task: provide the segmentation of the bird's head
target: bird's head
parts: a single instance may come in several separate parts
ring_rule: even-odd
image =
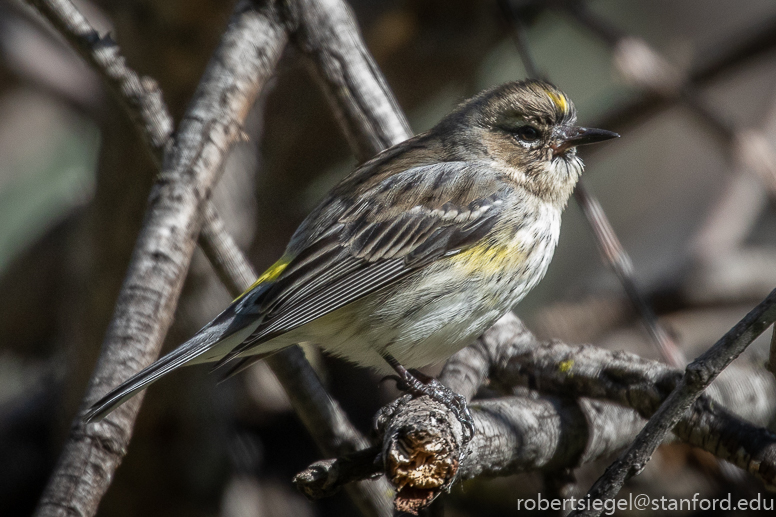
[[[554,86],[542,81],[530,80],[505,84],[481,93],[460,106],[437,126],[446,134],[455,134],[458,151],[470,154],[468,159],[489,160],[494,167],[501,169],[523,187],[545,199],[565,205],[583,169],[583,165],[576,152],[576,146],[603,141],[620,136],[610,131],[576,126],[576,109],[568,97]]]

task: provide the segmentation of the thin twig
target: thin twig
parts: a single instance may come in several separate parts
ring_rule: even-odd
[[[272,3],[259,6],[242,2],[237,8],[216,52],[211,60],[189,108],[180,125],[176,145],[167,147],[166,132],[162,130],[154,148],[164,149],[163,170],[150,195],[148,211],[130,263],[102,349],[83,402],[83,408],[157,357],[170,323],[194,249],[201,220],[201,205],[208,198],[222,168],[222,161],[232,144],[240,138],[242,122],[274,68],[286,41],[286,34],[277,18]],[[85,424],[78,415],[73,423],[68,441],[37,508],[36,515],[93,515],[126,451],[142,398],[137,396],[98,424]],[[112,40],[100,38],[76,16],[71,5],[61,0],[42,1],[47,14],[58,21],[58,27],[74,34],[77,41],[115,48]],[[101,66],[105,64],[94,54],[88,61]]]
[[[124,58],[117,44],[109,35],[101,36],[87,20],[69,0],[26,0],[34,6],[83,59],[98,73],[117,99],[123,104],[127,112],[141,131],[152,157],[157,164],[161,164],[162,158],[172,143],[171,138],[174,122],[165,103],[159,86],[152,78],[139,75],[127,66]]]
[[[584,214],[594,234],[597,246],[605,263],[614,271],[629,298],[641,317],[660,355],[667,364],[680,368],[686,364],[686,359],[680,349],[660,323],[636,283],[632,261],[616,235],[612,226],[595,196],[586,189],[583,180],[579,180],[574,195]],[[541,77],[538,67],[527,47],[526,30],[509,0],[500,0],[502,11],[509,21],[517,48],[526,69],[531,77],[537,78]]]
[[[295,476],[293,482],[309,499],[318,499],[334,495],[343,487],[354,481],[365,480],[382,473],[382,466],[377,460],[381,453],[379,445],[364,450],[342,456],[332,460],[324,460],[314,463]]]
[[[776,289],[769,296],[749,313],[711,348],[688,365],[681,382],[650,419],[631,446],[609,467],[588,492],[587,497],[592,500],[605,500],[614,498],[627,479],[640,472],[646,465],[657,447],[716,376],[747,348],[749,344],[772,324],[776,318]],[[601,512],[592,509],[575,512],[571,515],[599,516]]]
[[[604,260],[616,274],[629,298],[637,310],[661,356],[668,365],[681,369],[687,362],[686,358],[681,350],[659,322],[654,312],[636,283],[635,274],[631,260],[615,233],[599,202],[587,189],[581,181],[575,190],[574,195],[595,235],[598,248]]]

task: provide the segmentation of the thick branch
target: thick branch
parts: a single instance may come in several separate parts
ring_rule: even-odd
[[[662,364],[622,352],[613,352],[586,345],[567,345],[559,342],[541,343],[511,313],[500,320],[473,345],[457,353],[447,364],[439,378],[469,396],[489,377],[492,387],[509,393],[519,386],[556,394],[532,398],[509,397],[473,403],[476,432],[468,456],[457,466],[462,441],[458,421],[447,409],[425,398],[410,400],[403,398],[386,407],[378,417],[378,426],[384,431],[383,454],[387,474],[399,488],[398,501],[406,509],[426,504],[454,480],[453,475],[465,478],[481,475],[507,475],[517,471],[548,470],[575,466],[615,452],[630,443],[648,418],[679,382],[681,373]],[[731,414],[708,397],[700,398],[673,429],[675,436],[729,461],[761,478],[768,485],[776,484],[776,436]],[[314,471],[307,470],[295,480],[308,493],[325,495],[354,475],[349,468],[366,473],[369,465],[329,462],[316,463]],[[727,385],[739,382],[731,376],[714,383],[717,396],[733,406],[745,403],[728,397],[742,392]],[[771,415],[746,415],[758,421],[769,421]],[[773,381],[753,389],[773,391]],[[584,397],[575,403],[568,397]]]
[[[162,100],[161,93],[151,79],[140,77],[126,65],[117,45],[108,39],[101,40],[86,20],[70,3],[56,1],[50,2],[36,1],[39,9],[93,67],[99,72],[113,92],[118,97],[146,140],[151,157],[160,165],[167,142],[172,130],[172,121]],[[366,446],[366,440],[350,423],[341,408],[331,399],[299,349],[295,347],[272,358],[268,361],[286,389],[296,410],[325,455],[340,455]],[[221,219],[211,203],[207,201],[200,243],[222,281],[233,295],[238,295],[252,283],[257,275],[227,232]],[[391,490],[383,478],[374,483],[361,483],[348,487],[351,496],[366,515],[386,515],[391,512],[386,496]]]
[[[348,482],[384,472],[398,488],[396,504],[398,509],[413,513],[427,505],[456,479],[467,479],[483,475],[498,476],[537,470],[553,471],[564,466],[574,466],[591,461],[627,445],[645,422],[634,411],[604,402],[586,399],[577,401],[549,396],[535,398],[511,397],[482,401],[472,405],[476,434],[469,446],[468,454],[459,465],[461,436],[460,424],[446,407],[425,397],[414,399],[404,397],[385,408],[378,419],[380,430],[384,435],[381,461],[375,462],[381,451],[376,448],[363,455],[359,454],[315,463],[296,476],[294,483],[311,498],[329,497]]]
[[[557,341],[545,342],[527,341],[523,343],[513,341],[507,359],[490,371],[490,388],[506,394],[512,394],[516,387],[529,388],[543,393],[589,397],[608,400],[634,409],[645,418],[650,418],[681,380],[681,371],[627,352],[606,350],[590,345],[570,345]],[[708,388],[708,393],[701,396],[710,406],[716,402],[714,413],[722,405],[731,408],[741,417],[765,426],[774,415],[772,411],[762,409],[770,407],[770,400],[776,390],[776,383],[763,371],[755,371],[748,365],[722,377]],[[498,325],[506,333],[515,324],[502,320]],[[760,397],[752,402],[752,393]],[[726,410],[719,418],[728,418]]]
[[[498,345],[506,354],[490,373],[491,387],[510,394],[517,386],[529,387],[540,392],[564,396],[569,395],[605,399],[634,409],[645,419],[650,418],[681,380],[681,372],[656,362],[623,352],[613,352],[588,345],[569,345],[555,341],[547,343],[531,343],[519,321],[511,322],[506,318],[496,325],[502,327],[501,334],[511,346]],[[740,419],[744,418],[765,426],[773,416],[770,408],[775,386],[772,379],[762,371],[752,372],[745,366],[735,373],[728,371],[708,388],[708,394],[701,395],[688,413],[684,414],[672,431],[679,439],[703,449],[748,471],[770,486],[775,485],[774,470],[776,466],[776,438],[764,429]],[[750,400],[753,393],[764,400],[759,404]],[[768,408],[765,414],[757,409]],[[740,414],[735,416],[727,407]],[[484,346],[480,340],[476,346]]]
[[[383,128],[398,127],[395,109],[395,102],[385,89],[384,82],[370,60],[359,39],[351,37],[355,25],[341,13],[347,11],[343,3],[336,0],[317,1],[299,1],[297,6],[312,5],[321,10],[300,9],[303,16],[318,12],[318,16],[308,26],[322,29],[314,32],[297,31],[294,39],[303,51],[311,56],[330,99],[333,103],[352,145],[357,148],[357,154],[362,160],[394,140],[385,137],[386,131],[380,132]],[[469,380],[458,378],[459,385],[455,388],[469,396],[473,394],[482,378],[473,377]],[[358,86],[370,80],[377,80],[377,87],[375,91],[384,93],[376,97],[362,94]],[[358,59],[366,59],[366,63],[359,61],[360,66],[351,66],[351,60],[342,56]],[[457,376],[451,373],[446,380],[450,384],[455,384]],[[363,105],[370,102],[376,104],[371,110]],[[404,139],[407,135],[397,135],[396,141]],[[338,26],[347,28],[337,31]],[[362,132],[369,133],[365,139]],[[300,16],[299,12],[291,16]],[[384,117],[393,113],[393,117]],[[404,117],[398,116],[399,122]],[[387,109],[393,105],[394,110]],[[375,142],[386,142],[381,145]],[[375,128],[375,114],[377,119]]]
[[[537,391],[556,395],[605,399],[634,409],[644,418],[651,417],[680,381],[681,372],[654,361],[647,360],[626,352],[614,352],[587,345],[569,345],[559,342],[540,343],[513,314],[508,314],[478,339],[476,343],[453,356],[445,366],[439,379],[451,386],[463,387],[465,395],[486,379],[490,379],[490,387],[511,394],[516,387],[527,387]],[[752,393],[758,393],[767,400],[774,391],[774,384],[768,376],[741,372],[723,377],[709,387],[709,395],[703,395],[672,429],[677,437],[735,464],[760,478],[768,485],[775,485],[776,443],[772,434],[733,415],[723,405],[739,411],[743,417],[765,425],[773,416],[771,412],[759,414],[753,406],[770,407],[767,401],[764,406],[745,399]],[[471,383],[453,385],[447,379],[451,377],[461,379],[477,379]],[[740,377],[745,377],[748,386],[742,389]]]
[[[293,33],[293,41],[310,60],[355,154],[360,161],[368,160],[375,154],[412,136],[409,126],[385,80],[364,43],[356,22],[348,5],[343,0],[295,0],[288,13],[290,24],[299,28]]]
[[[240,135],[243,120],[272,71],[286,42],[285,32],[276,17],[273,3],[267,3],[259,7],[243,3],[237,9],[181,124],[177,144],[165,153],[163,170],[150,195],[149,207],[102,349],[101,355],[83,402],[88,404],[156,358],[170,322],[194,248],[200,224],[200,206],[207,199],[221,169],[223,158]],[[100,423],[86,425],[77,416],[65,448],[37,510],[37,515],[93,515],[126,449],[140,404],[140,396],[124,405]]]

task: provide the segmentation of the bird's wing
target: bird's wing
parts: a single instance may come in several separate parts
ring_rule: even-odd
[[[489,167],[465,162],[453,162],[419,167],[396,173],[369,175],[359,171],[344,182],[307,218],[293,238],[285,256],[260,277],[250,289],[188,341],[119,385],[92,406],[83,416],[86,421],[98,421],[132,396],[181,365],[220,359],[219,365],[278,335],[304,324],[403,278],[442,256],[455,253],[482,240],[499,220],[504,211],[511,186]],[[247,357],[238,362],[235,371],[255,358]],[[359,191],[355,199],[348,192]]]
[[[241,307],[238,311],[251,313],[262,321],[248,338],[220,361],[217,367],[260,344],[322,316],[408,276],[440,257],[457,253],[483,240],[502,216],[511,187],[504,179],[487,166],[468,162],[451,162],[413,168],[384,178],[364,191],[353,202],[335,193],[301,225],[298,235],[315,235],[303,242],[296,235],[289,248],[292,258],[270,288]]]

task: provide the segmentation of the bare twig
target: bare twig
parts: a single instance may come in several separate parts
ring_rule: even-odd
[[[636,283],[632,262],[616,235],[598,200],[590,194],[584,185],[580,182],[575,190],[574,195],[593,231],[600,252],[605,261],[616,274],[628,296],[642,318],[649,333],[661,356],[666,363],[677,368],[683,367],[687,362],[683,353],[660,323],[652,309]]]
[[[109,35],[101,36],[69,0],[28,0],[58,31],[93,68],[98,71],[117,99],[124,104],[135,124],[140,128],[155,161],[159,164],[171,144],[171,137],[174,124],[162,97],[162,93],[156,81],[148,77],[142,77],[127,66],[118,46]]]
[[[661,356],[667,364],[679,368],[686,364],[686,359],[679,348],[659,322],[645,297],[637,287],[632,262],[615,233],[598,200],[586,188],[581,179],[575,190],[574,195],[594,233],[596,243],[604,261],[616,274],[627,295],[642,318],[653,341]],[[517,48],[526,69],[532,77],[540,77],[538,67],[526,46],[527,40],[522,23],[509,0],[501,0],[502,11],[509,19]]]
[[[240,135],[242,121],[271,73],[286,41],[285,32],[277,21],[273,3],[256,6],[243,2],[236,10],[229,27],[207,69],[193,101],[181,124],[176,143],[164,155],[162,172],[150,195],[149,206],[99,359],[84,399],[84,407],[155,358],[170,324],[194,248],[200,224],[200,206],[207,199],[220,171],[223,158]],[[140,404],[140,396],[97,424],[84,424],[79,416],[74,420],[68,442],[38,506],[37,515],[93,515],[126,449]],[[54,14],[72,15],[60,1],[48,4]],[[67,18],[67,27],[77,34],[84,26]],[[166,138],[162,130],[157,147],[165,147]],[[80,36],[93,38],[96,34],[87,29]]]
[[[376,446],[330,460],[322,460],[311,465],[294,477],[294,483],[309,499],[318,499],[331,496],[338,492],[342,487],[354,481],[368,479],[382,472],[382,463],[376,460],[380,459],[380,446]]]
[[[587,494],[590,499],[604,500],[613,498],[619,491],[626,480],[641,471],[665,436],[679,421],[685,413],[717,375],[735,359],[758,336],[776,320],[776,289],[771,294],[706,352],[688,365],[681,382],[651,418],[630,447],[605,472]],[[601,515],[599,510],[576,511],[573,515]]]

